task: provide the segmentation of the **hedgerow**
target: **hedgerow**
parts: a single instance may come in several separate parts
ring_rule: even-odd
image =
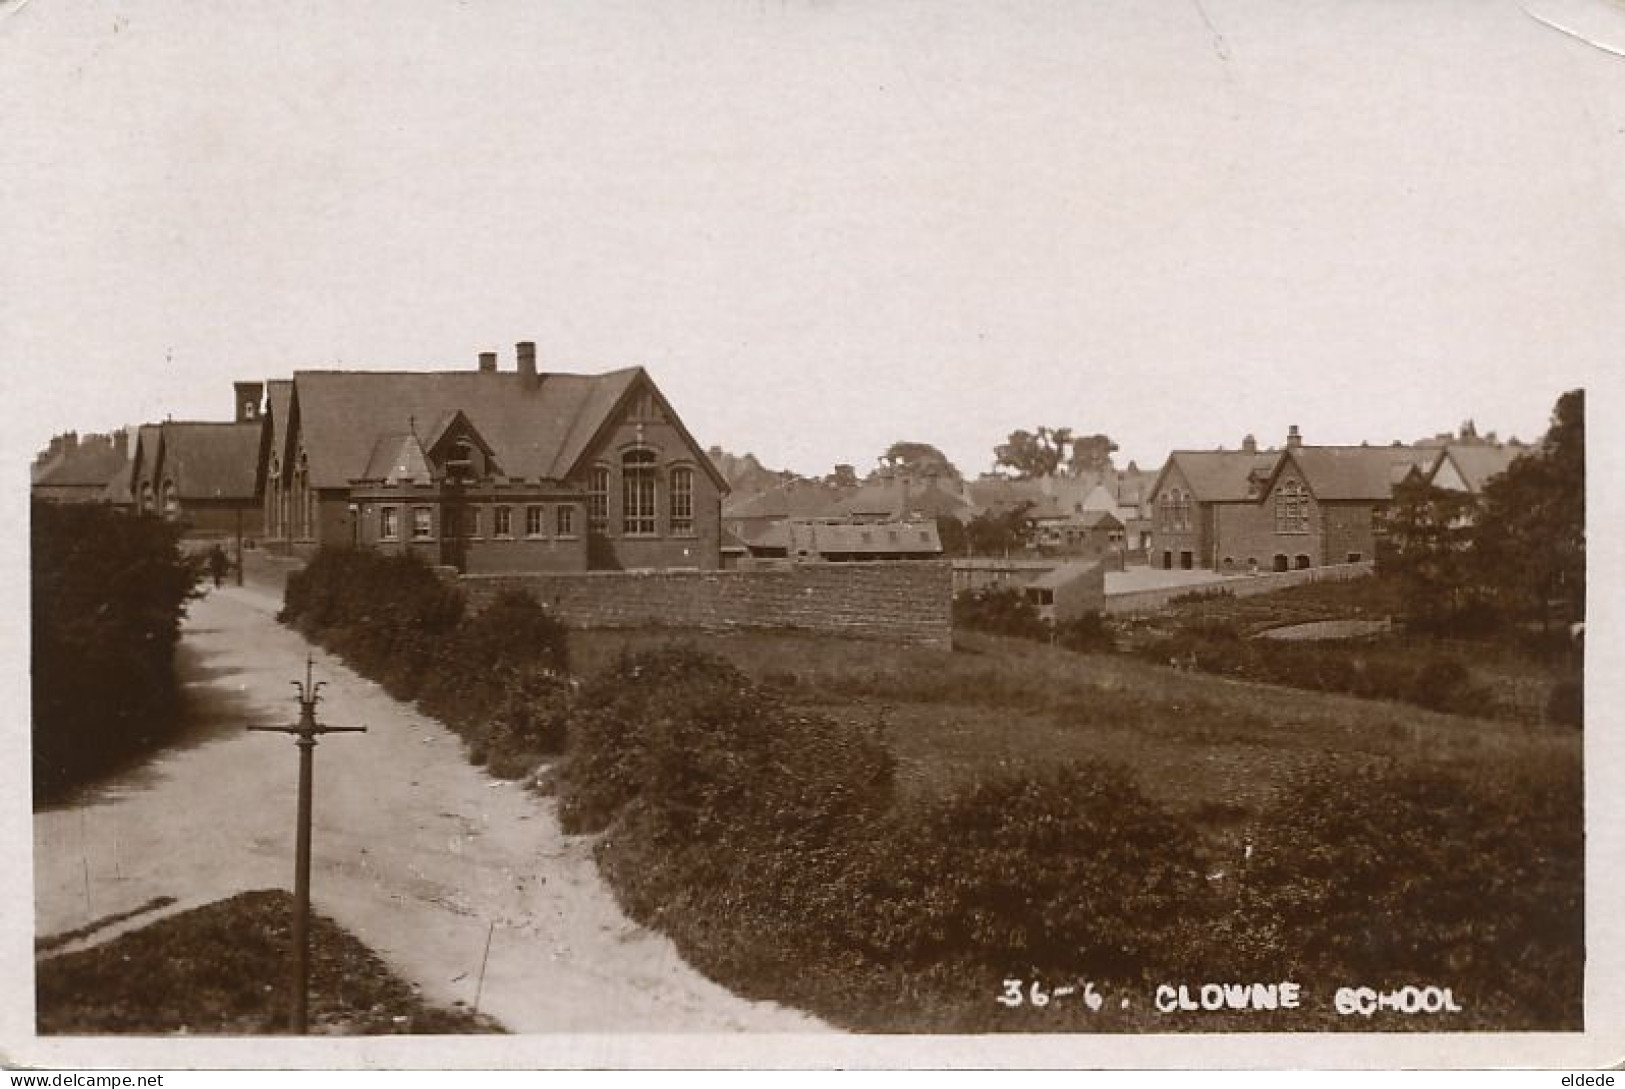
[[[33,503],[31,511],[32,733],[33,787],[36,800],[44,800],[109,769],[123,759],[158,745],[173,726],[179,698],[173,667],[181,620],[198,578],[198,567],[180,553],[178,526],[155,517],[128,515],[98,505]]]
[[[469,741],[471,755],[496,773],[517,777],[529,771],[540,755],[559,752],[574,690],[568,679],[567,629],[524,592],[504,591],[479,614],[467,615],[463,595],[416,557],[387,555],[363,549],[323,549],[303,570],[290,574],[279,619],[343,657],[354,669],[376,680],[396,698],[416,700],[422,709],[455,729]]]

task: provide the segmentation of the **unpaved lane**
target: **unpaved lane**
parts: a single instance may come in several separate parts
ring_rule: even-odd
[[[473,1003],[488,935],[490,948],[479,1005],[516,1032],[806,1032],[824,1027],[803,1013],[738,998],[687,967],[669,941],[626,920],[595,870],[587,841],[560,833],[551,803],[469,767],[456,737],[317,650],[316,675],[327,682],[318,716],[329,725],[367,725],[368,734],[330,736],[316,750],[313,900],[438,1001]],[[35,815],[37,932],[56,934],[166,894],[180,899],[174,911],[249,888],[291,885],[296,749],[285,735],[245,732],[243,725],[292,722],[297,711],[289,681],[302,675],[308,643],[273,621],[276,599],[253,587],[219,589],[192,606],[183,642],[192,690],[205,719],[184,743],[74,804]]]

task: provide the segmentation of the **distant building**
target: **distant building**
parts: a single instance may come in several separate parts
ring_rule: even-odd
[[[1305,446],[1294,426],[1283,450],[1260,451],[1250,435],[1240,451],[1174,451],[1149,494],[1154,510],[1152,565],[1163,568],[1203,568],[1228,573],[1285,570],[1373,560],[1375,551],[1375,520],[1391,501],[1394,487],[1408,475],[1435,462],[1438,451],[1404,446]]]
[[[1041,574],[1024,586],[1024,594],[1037,611],[1040,619],[1053,623],[1063,623],[1078,619],[1089,613],[1101,611],[1105,597],[1105,565],[1099,562],[1079,562],[1063,563]]]
[[[262,401],[264,386],[260,381],[234,383],[235,419],[227,421],[168,421],[139,427],[129,471],[129,490],[135,510],[183,523],[190,536],[241,536],[247,540],[258,540],[264,528],[256,473],[262,441]]]
[[[92,502],[127,507],[130,502],[128,483],[130,460],[127,432],[122,430],[107,434],[90,434],[81,437],[76,431],[54,436],[46,450],[38,455],[31,469],[31,494],[36,498],[51,502],[77,503]]]
[[[277,547],[305,554],[322,545],[352,544],[414,554],[470,572],[717,568],[721,565],[720,503],[728,485],[642,367],[590,375],[539,372],[533,343],[521,342],[514,371],[499,371],[495,353],[482,353],[474,369],[434,372],[300,371],[287,384],[271,383],[261,471],[268,539]]]

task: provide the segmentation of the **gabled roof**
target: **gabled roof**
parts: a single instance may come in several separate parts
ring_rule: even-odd
[[[290,422],[289,418],[293,393],[293,381],[288,379],[272,379],[267,382],[267,416],[270,422],[271,431],[269,453],[280,466],[288,462],[287,439]]]
[[[368,470],[379,437],[429,429],[460,410],[488,445],[505,474],[514,479],[563,479],[571,473],[632,388],[642,381],[659,394],[643,368],[635,367],[598,375],[544,374],[534,383],[514,372],[447,371],[419,372],[299,371],[294,375],[294,407],[299,415],[301,439],[309,461],[312,485],[318,488],[342,488]],[[697,445],[694,454],[721,489],[727,486]],[[667,419],[692,444],[675,413]]]
[[[136,437],[136,446],[132,463],[132,488],[138,487],[140,481],[153,482],[155,489],[161,444],[161,424],[146,424],[139,426]]]
[[[765,491],[741,497],[728,503],[723,509],[723,520],[759,519],[766,518],[775,519],[824,516],[831,507],[854,494],[856,490],[813,480],[791,480],[779,484]]]
[[[942,489],[934,483],[926,484],[904,482],[896,479],[882,479],[869,482],[847,497],[831,505],[825,512],[829,517],[878,517],[890,520],[901,520],[913,517],[959,516],[970,507],[965,500]]]
[[[1173,451],[1152,488],[1151,495],[1159,493],[1169,472],[1176,467],[1190,488],[1193,496],[1198,502],[1240,502],[1258,498],[1253,479],[1255,473],[1266,474],[1273,470],[1281,456],[1280,452],[1216,451]]]
[[[433,481],[433,474],[422,443],[414,433],[383,435],[376,442],[366,469],[358,479],[394,484],[404,482],[429,484]]]
[[[1433,452],[1405,446],[1305,446],[1286,450],[1270,481],[1282,472],[1289,461],[1298,466],[1311,493],[1320,501],[1368,500],[1385,501],[1391,498],[1394,483],[1413,467],[1430,465],[1434,459]]]
[[[1479,494],[1489,480],[1503,472],[1518,458],[1529,452],[1528,447],[1507,445],[1470,444],[1447,446],[1427,474],[1430,482],[1447,459],[1453,463],[1462,479],[1472,493]]]
[[[1057,589],[1078,579],[1096,573],[1101,566],[1101,561],[1063,563],[1034,579],[1028,586],[1040,589]]]
[[[116,476],[127,473],[129,465],[127,453],[119,450],[112,436],[89,435],[78,441],[77,445],[69,448],[32,482],[33,486],[43,488],[102,488]]]
[[[253,499],[256,495],[256,478],[262,427],[258,420],[241,422],[166,422],[160,425],[162,447],[161,472],[165,481],[173,481],[179,499]]]

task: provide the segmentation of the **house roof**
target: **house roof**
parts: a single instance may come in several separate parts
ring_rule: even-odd
[[[1436,474],[1446,458],[1454,463],[1463,481],[1474,494],[1480,493],[1487,482],[1507,469],[1515,460],[1528,452],[1528,447],[1505,445],[1470,444],[1447,446],[1428,474],[1430,479]]]
[[[367,466],[359,478],[371,481],[381,481],[391,484],[402,482],[431,483],[433,475],[421,441],[415,434],[408,432],[380,436],[375,445]]]
[[[765,491],[743,496],[731,501],[725,506],[722,517],[726,520],[771,518],[776,519],[795,517],[821,517],[836,503],[853,495],[855,490],[812,480],[793,480],[780,483]]]
[[[882,479],[866,483],[855,493],[830,505],[824,513],[831,517],[874,516],[895,520],[917,517],[958,516],[970,507],[965,500],[944,490],[934,483],[919,484],[892,479]]]
[[[267,382],[267,415],[270,421],[271,433],[270,456],[275,458],[279,466],[287,461],[287,438],[290,422],[289,418],[293,392],[293,381],[288,379],[272,379]]]
[[[935,554],[941,553],[941,545],[934,522],[923,521],[858,524],[844,523],[787,522],[790,548],[792,552],[805,551],[818,554]]]
[[[1321,501],[1355,500],[1385,501],[1391,497],[1394,484],[1413,467],[1430,465],[1434,459],[1432,452],[1405,446],[1303,446],[1285,451],[1275,475],[1282,471],[1288,459],[1298,465],[1310,490]]]
[[[1195,499],[1202,502],[1238,502],[1258,498],[1252,480],[1254,473],[1267,474],[1275,467],[1281,456],[1280,452],[1216,451],[1176,451],[1172,453],[1152,489],[1152,495],[1161,490],[1164,477],[1176,467],[1190,488]]]
[[[446,419],[447,414],[460,409],[490,447],[503,471],[513,479],[563,479],[570,473],[608,422],[623,397],[641,380],[654,386],[641,366],[595,375],[545,373],[535,384],[515,372],[376,372],[300,371],[294,375],[294,398],[313,487],[338,489],[363,476],[371,462],[380,437],[430,429]],[[697,446],[698,461],[724,491],[727,485]],[[670,421],[692,443],[673,412]]]
[[[164,479],[174,483],[177,496],[182,499],[253,499],[256,494],[256,476],[262,427],[259,421],[239,422],[166,422],[160,425],[162,446],[161,468]]]
[[[132,466],[132,478],[134,482],[146,481],[153,482],[156,476],[161,444],[161,424],[144,424],[137,429],[135,456]]]
[[[127,472],[129,465],[127,453],[119,450],[112,436],[89,435],[78,441],[77,445],[64,450],[62,455],[31,483],[37,488],[101,488],[108,484],[114,477]]]

